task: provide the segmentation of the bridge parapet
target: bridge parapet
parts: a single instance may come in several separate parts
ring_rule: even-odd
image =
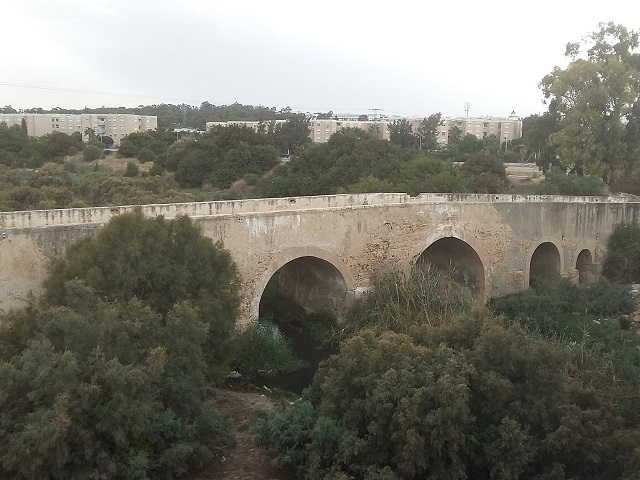
[[[457,204],[516,203],[594,203],[617,204],[640,203],[635,197],[556,196],[552,195],[467,194],[449,193],[426,193],[413,197],[403,193],[368,193],[362,194],[322,195],[318,196],[253,199],[226,201],[196,202],[134,206],[95,207],[28,211],[0,212],[0,229],[46,228],[47,227],[92,224],[103,225],[116,215],[139,208],[148,216],[162,216],[169,218],[185,215],[195,218],[204,217],[241,215],[291,211],[324,210],[377,207],[406,204],[415,205],[436,203]]]
[[[184,214],[196,219],[204,234],[215,241],[221,241],[230,252],[241,274],[243,297],[241,323],[258,316],[262,291],[273,276],[290,283],[290,291],[310,302],[319,302],[326,293],[334,304],[343,298],[335,292],[346,290],[345,297],[369,285],[380,265],[395,264],[409,270],[416,265],[429,264],[455,267],[462,286],[480,297],[504,294],[525,288],[532,277],[550,274],[583,280],[596,274],[606,251],[606,241],[617,223],[640,219],[640,201],[635,197],[608,197],[427,193],[412,197],[403,193],[369,193],[353,195],[338,195],[128,206],[9,212],[0,212],[0,310],[19,307],[27,301],[29,292],[40,293],[48,260],[64,252],[68,245],[79,238],[96,232],[113,217],[138,207],[149,217],[161,215],[170,219]]]

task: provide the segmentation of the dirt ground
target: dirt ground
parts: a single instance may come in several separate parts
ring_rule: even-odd
[[[275,402],[259,392],[250,392],[230,390],[225,389],[220,391],[217,397],[218,407],[229,415],[232,426],[232,431],[236,437],[237,445],[225,452],[223,457],[215,461],[200,471],[181,477],[182,480],[285,480],[285,476],[263,463],[263,458],[267,453],[265,449],[257,445],[248,429],[240,427],[248,419],[254,409],[261,408],[270,412],[275,406]]]
[[[505,167],[508,178],[511,183],[516,185],[540,183],[544,178],[544,174],[539,169],[537,165],[533,163],[507,163]]]
[[[147,171],[152,167],[154,163],[150,161],[150,162],[141,163],[135,158],[118,158],[116,153],[114,152],[104,158],[89,162],[85,161],[81,153],[71,156],[66,157],[66,160],[76,164],[84,166],[97,164],[97,165],[111,168],[115,173],[122,174],[126,169],[128,163],[132,162],[138,166],[139,171]]]

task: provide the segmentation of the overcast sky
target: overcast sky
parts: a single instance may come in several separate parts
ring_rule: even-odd
[[[309,112],[325,111],[363,113],[377,108],[390,115],[428,115],[439,111],[446,116],[464,115],[464,102],[470,102],[470,116],[507,116],[514,110],[521,117],[545,110],[537,83],[556,65],[565,66],[564,52],[567,41],[576,41],[595,29],[599,22],[615,21],[633,29],[640,28],[640,1],[540,0],[534,2],[490,1],[321,0],[4,0],[1,10],[3,50],[0,56],[0,104],[18,108],[65,108],[135,106],[142,104],[179,103],[198,105],[205,101],[218,105],[236,102]]]

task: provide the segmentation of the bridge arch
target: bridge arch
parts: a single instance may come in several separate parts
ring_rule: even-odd
[[[579,253],[576,258],[576,263],[575,267],[578,273],[578,281],[580,284],[589,283],[593,282],[594,278],[594,270],[593,257],[592,252],[587,248],[583,248]]]
[[[488,266],[490,265],[489,258],[482,244],[473,237],[467,235],[450,232],[437,231],[430,234],[414,249],[407,265],[407,272],[424,262],[432,263],[437,267],[450,265],[455,270],[454,279],[463,289],[467,289],[473,298],[484,302],[490,294],[492,287],[492,281]]]
[[[314,247],[297,247],[285,251],[281,253],[273,260],[265,271],[260,276],[256,283],[250,305],[250,320],[255,322],[259,318],[261,298],[268,283],[273,276],[285,266],[298,262],[306,262],[307,265],[317,270],[322,270],[329,275],[333,275],[336,282],[340,283],[341,287],[344,291],[344,296],[347,300],[355,288],[354,279],[348,266],[336,255],[328,251]]]
[[[539,239],[529,251],[527,255],[527,261],[525,267],[525,287],[528,287],[535,283],[536,278],[560,278],[565,271],[563,249],[561,245],[555,238],[549,237],[544,237]]]

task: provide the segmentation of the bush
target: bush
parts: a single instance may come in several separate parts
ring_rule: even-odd
[[[608,243],[608,249],[603,268],[603,274],[609,279],[624,283],[640,283],[640,225],[636,222],[618,224],[609,238]]]
[[[532,193],[542,195],[564,195],[587,196],[596,196],[603,195],[606,187],[605,183],[601,178],[594,176],[580,176],[572,174],[568,174],[553,166],[546,174],[544,180],[533,188]]]
[[[379,332],[390,331],[405,333],[417,325],[428,323],[440,323],[468,310],[470,306],[466,300],[451,293],[451,281],[446,274],[416,267],[407,278],[396,266],[377,272],[374,286],[368,294],[357,300],[345,314],[340,332],[340,336],[346,336],[365,329],[369,329]]]
[[[102,153],[102,149],[95,145],[90,144],[83,147],[83,158],[87,161],[94,161],[101,158]]]
[[[242,177],[245,182],[248,186],[253,186],[257,185],[260,176],[254,173],[247,173]]]
[[[280,333],[275,325],[264,323],[258,323],[247,328],[244,332],[233,339],[234,360],[232,364],[236,370],[245,375],[252,377],[259,375],[267,377],[280,374],[293,372],[304,366],[304,362],[296,358],[289,343]]]
[[[133,162],[128,162],[124,174],[125,177],[134,177],[138,176],[139,172],[138,166]]]
[[[137,158],[141,163],[144,163],[150,161],[154,161],[156,158],[156,154],[151,150],[146,148],[142,148],[138,153]]]
[[[605,317],[620,314],[629,314],[633,312],[634,308],[633,298],[631,294],[629,286],[609,281],[604,277],[596,283],[588,287],[588,296],[587,311],[596,315]]]
[[[173,478],[210,460],[231,440],[225,421],[211,401],[213,383],[228,371],[228,345],[238,306],[238,278],[228,254],[201,233],[186,216],[170,222],[162,218],[147,219],[138,211],[116,217],[93,237],[86,237],[68,247],[66,257],[53,261],[40,306],[0,318],[0,383],[3,387],[0,402],[0,477],[21,479],[80,478]]]
[[[518,327],[506,327],[485,313],[479,312],[442,323],[415,327],[411,334],[359,332],[344,344],[339,354],[332,357],[320,368],[312,386],[300,400],[258,420],[254,429],[258,439],[276,450],[272,465],[293,470],[297,478],[394,478],[401,479],[446,478],[555,478],[562,471],[567,478],[631,478],[635,473],[634,440],[638,434],[625,428],[622,418],[613,412],[613,405],[606,400],[606,391],[595,391],[567,373],[571,355],[566,349],[531,337]]]
[[[154,163],[154,164],[149,170],[149,175],[154,176],[162,175],[164,171],[164,168],[160,165],[158,163]]]

